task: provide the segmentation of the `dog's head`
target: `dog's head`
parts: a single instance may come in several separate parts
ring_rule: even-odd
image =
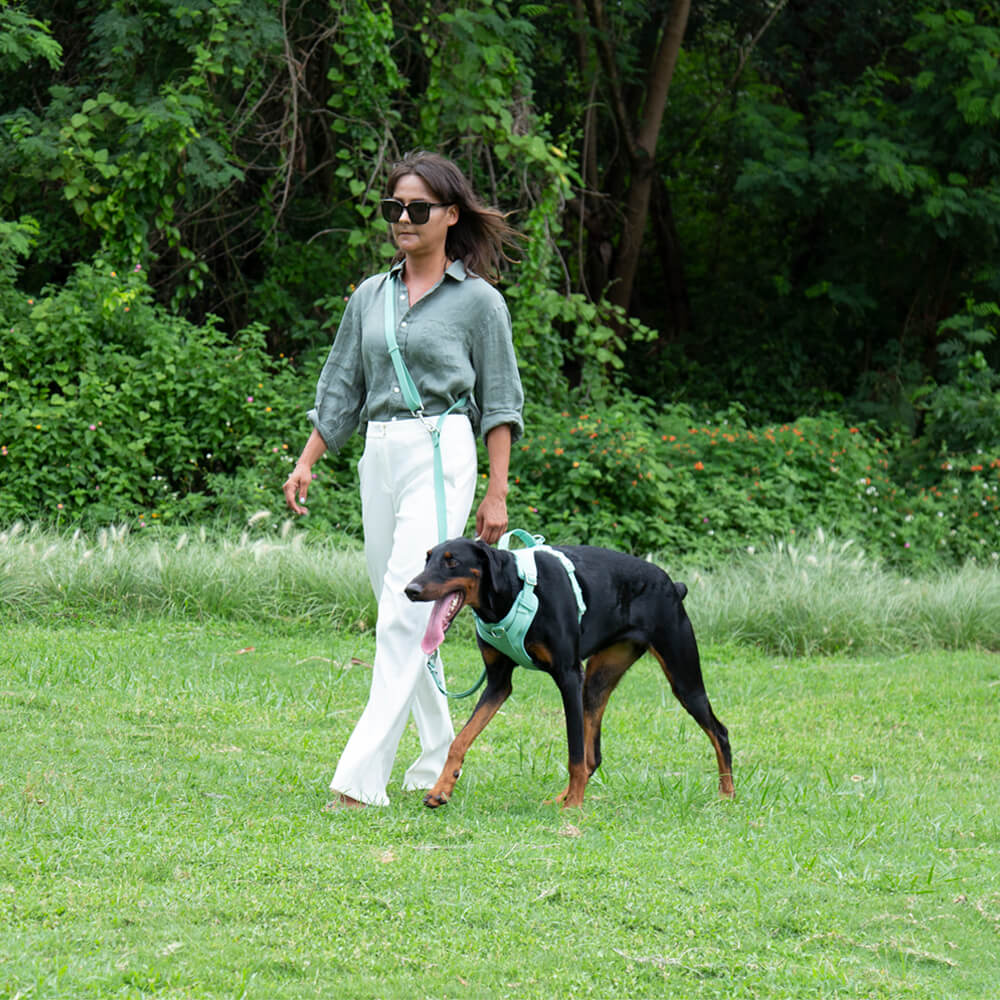
[[[420,647],[429,655],[441,644],[448,629],[461,609],[466,605],[477,610],[482,607],[485,592],[494,586],[498,567],[498,552],[484,543],[463,538],[455,538],[439,544],[429,551],[423,571],[405,587],[405,594],[412,602],[434,602],[427,631]]]

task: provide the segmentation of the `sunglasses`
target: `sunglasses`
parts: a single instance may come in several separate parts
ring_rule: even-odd
[[[411,223],[415,225],[422,225],[428,222],[431,209],[435,207],[446,207],[452,203],[431,203],[420,200],[415,200],[406,204],[394,198],[385,198],[380,201],[381,214],[385,221],[393,224],[398,222],[405,210]]]

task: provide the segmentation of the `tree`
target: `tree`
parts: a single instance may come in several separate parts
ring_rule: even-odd
[[[657,144],[665,113],[668,95],[690,11],[690,0],[674,0],[662,16],[656,30],[659,40],[652,57],[640,114],[636,123],[629,113],[611,42],[611,35],[602,0],[587,0],[587,9],[610,96],[610,104],[623,139],[631,176],[628,181],[621,232],[609,293],[611,302],[625,308],[629,308],[640,255],[643,248],[656,167]]]

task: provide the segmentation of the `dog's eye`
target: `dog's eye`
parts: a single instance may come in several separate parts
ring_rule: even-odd
[[[456,568],[460,565],[459,561],[450,554],[446,552],[444,560],[446,566],[452,569]]]

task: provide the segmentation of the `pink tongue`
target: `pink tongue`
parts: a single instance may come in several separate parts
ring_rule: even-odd
[[[426,655],[430,655],[438,648],[445,638],[445,628],[444,624],[447,617],[447,610],[454,598],[451,594],[435,602],[431,613],[426,632],[421,644],[421,649]]]

